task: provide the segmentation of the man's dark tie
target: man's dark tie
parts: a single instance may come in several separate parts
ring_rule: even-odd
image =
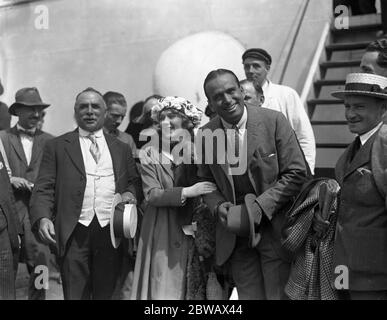
[[[232,128],[232,129],[234,136],[234,149],[230,151],[235,155],[235,156],[238,160],[235,164],[230,164],[230,167],[237,167],[239,166],[239,149],[240,145],[239,134],[239,129],[237,125],[233,125]]]
[[[23,134],[28,136],[33,137],[35,136],[35,130],[20,129],[19,127],[18,132],[19,130],[19,134]]]
[[[239,158],[239,141],[240,143],[239,136],[239,129],[237,125],[233,125],[232,128],[234,132],[235,145],[235,149],[234,153],[237,158]]]
[[[354,144],[351,155],[350,160],[352,162],[356,154],[359,150],[361,147],[361,143],[360,138],[358,135],[355,139]]]
[[[109,131],[109,134],[115,137],[117,137],[119,133],[118,130],[119,129],[111,129],[113,130]]]

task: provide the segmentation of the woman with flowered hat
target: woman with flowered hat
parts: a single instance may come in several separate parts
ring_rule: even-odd
[[[192,223],[193,206],[191,200],[216,189],[215,184],[208,182],[197,182],[196,166],[189,161],[193,159],[193,130],[200,124],[202,111],[185,99],[177,97],[166,97],[159,100],[159,104],[152,109],[152,116],[159,124],[159,140],[146,146],[140,151],[141,169],[144,195],[147,203],[143,218],[137,254],[132,292],[132,299],[185,299],[187,295],[187,270],[189,251],[193,244],[194,227]]]

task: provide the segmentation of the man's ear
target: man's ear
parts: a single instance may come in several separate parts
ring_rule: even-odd
[[[265,97],[262,93],[259,98],[259,100],[261,104],[261,107],[264,103],[265,101]]]
[[[270,71],[271,65],[269,65],[266,63],[265,63],[267,71]]]
[[[243,102],[245,98],[245,89],[244,91],[243,86],[239,85],[239,89],[241,90],[242,98]]]

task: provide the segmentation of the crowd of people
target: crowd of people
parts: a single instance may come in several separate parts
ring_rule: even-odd
[[[74,110],[77,129],[55,138],[42,130],[45,109],[51,106],[43,101],[37,88],[23,88],[17,91],[14,103],[1,114],[0,149],[0,299],[15,299],[15,281],[19,261],[26,263],[30,277],[28,299],[45,299],[46,287],[37,286],[37,267],[49,267],[52,254],[59,266],[65,299],[140,299],[213,300],[228,299],[235,287],[239,299],[254,300],[305,299],[387,299],[387,223],[385,162],[387,132],[382,118],[387,108],[387,81],[384,63],[387,41],[379,41],[369,46],[362,60],[361,73],[348,74],[345,89],[332,94],[344,100],[349,130],[358,136],[338,161],[335,179],[314,178],[316,147],[312,126],[299,96],[293,88],[273,83],[268,76],[273,59],[266,50],[255,48],[249,49],[241,56],[246,78],[240,81],[231,69],[210,70],[202,86],[208,101],[205,112],[183,97],[153,95],[133,106],[129,113],[129,124],[125,132],[118,129],[127,113],[127,102],[121,93],[110,91],[103,94],[93,88],[86,88],[75,97]],[[116,235],[126,222],[125,216],[128,206],[137,208],[136,236]],[[337,285],[336,266],[346,266],[349,278]],[[10,115],[18,117],[17,124],[10,129]],[[200,128],[204,113],[210,120]]]

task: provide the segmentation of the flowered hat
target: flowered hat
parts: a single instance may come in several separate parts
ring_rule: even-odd
[[[154,106],[152,109],[152,113],[151,118],[159,123],[159,117],[162,111],[169,109],[176,110],[182,114],[192,122],[195,128],[200,125],[203,112],[189,101],[183,98],[174,96],[167,96],[159,100],[159,104]]]

